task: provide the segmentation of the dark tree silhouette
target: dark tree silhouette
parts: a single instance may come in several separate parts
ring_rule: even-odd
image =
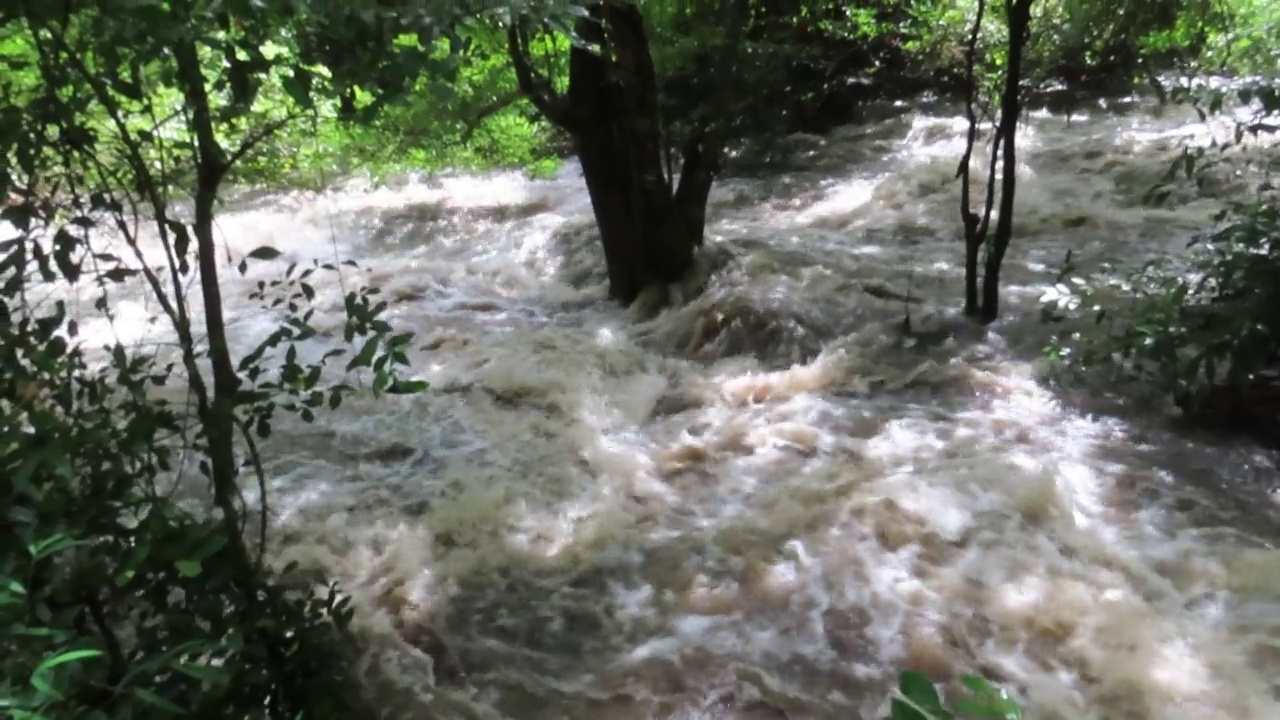
[[[691,268],[696,248],[702,245],[708,194],[720,167],[725,135],[707,122],[693,129],[680,148],[681,164],[678,181],[671,165],[659,101],[659,86],[642,13],[631,2],[601,2],[589,5],[575,23],[576,40],[569,57],[569,83],[567,93],[557,94],[548,78],[535,72],[529,51],[530,21],[521,18],[508,29],[508,48],[522,92],[547,119],[571,135],[582,168],[606,256],[611,296],[628,305],[650,284],[679,282]]]

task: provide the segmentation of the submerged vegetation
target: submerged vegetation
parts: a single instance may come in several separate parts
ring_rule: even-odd
[[[1083,97],[1102,89],[1154,85],[1164,101],[1201,103],[1208,114],[1239,106],[1255,107],[1232,146],[1275,129],[1280,5],[1266,0],[879,0],[870,3],[754,1],[350,4],[275,1],[101,0],[60,4],[27,0],[0,10],[0,183],[10,235],[0,239],[0,471],[5,520],[0,525],[0,613],[4,630],[0,711],[21,719],[194,717],[343,718],[371,716],[341,587],[316,596],[267,562],[270,499],[260,450],[281,413],[309,422],[353,395],[422,393],[407,366],[411,335],[393,328],[376,286],[344,289],[344,350],[308,358],[320,274],[344,272],[348,263],[258,267],[282,253],[264,246],[234,260],[240,273],[262,278],[255,299],[279,325],[259,346],[235,349],[227,339],[214,224],[225,193],[236,186],[326,186],[345,176],[519,168],[543,176],[577,155],[599,224],[613,297],[624,303],[688,276],[701,246],[709,188],[735,159],[793,133],[820,133],[861,119],[873,101],[935,93],[965,102],[972,132],[958,175],[985,174],[988,182],[957,213],[957,250],[969,272],[965,314],[986,324],[999,317],[999,267],[1015,232],[1016,136],[1023,107],[1057,93]],[[1072,369],[1120,371],[1194,415],[1280,438],[1280,212],[1274,187],[1223,208],[1220,227],[1200,238],[1190,267],[1154,263],[1137,274],[1064,281],[1052,302],[1086,314],[1049,351]],[[90,288],[108,318],[121,283],[142,284],[172,326],[176,346],[156,357],[118,343],[104,352],[83,345],[65,299],[47,286]],[[964,678],[967,695],[946,708],[929,678],[907,672],[892,700],[892,718],[1021,717],[1013,701],[978,678]],[[1223,147],[1178,158],[1169,182],[1192,181]],[[1183,78],[1237,76],[1238,86],[1201,95],[1184,88]],[[203,475],[208,489],[196,499],[174,492],[175,477]],[[977,137],[990,126],[997,141],[988,155]]]

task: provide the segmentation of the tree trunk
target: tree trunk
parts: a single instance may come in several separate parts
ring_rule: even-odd
[[[976,216],[966,215],[964,219],[966,232],[965,243],[964,284],[965,288],[964,315],[973,319],[979,315],[979,278],[978,274],[980,250],[983,244],[982,240],[978,234]]]
[[[1006,73],[997,143],[1003,141],[1002,156],[1002,179],[999,214],[985,261],[982,294],[981,320],[984,324],[994,322],[999,316],[1000,270],[1012,236],[1016,186],[1016,157],[1015,142],[1017,126],[1021,110],[1020,95],[1021,65],[1024,46],[1029,34],[1031,0],[1005,0],[1009,34]]]
[[[978,42],[986,7],[985,0],[978,0],[974,19],[967,45],[965,75],[967,84],[966,95],[966,112],[968,123],[966,147],[958,168],[956,177],[961,183],[960,209],[964,233],[965,252],[964,275],[965,298],[964,313],[966,317],[977,318],[980,313],[979,288],[979,253],[986,240],[994,199],[994,169],[1000,145],[999,136],[994,138],[986,193],[980,216],[971,209],[971,164],[978,131],[978,115],[975,107],[978,83],[975,72]]]
[[[661,130],[655,72],[638,9],[628,6],[593,6],[591,18],[578,21],[577,32],[585,41],[602,45],[601,54],[577,46],[571,50],[568,101],[589,120],[571,130],[604,247],[612,297],[629,304],[649,283],[678,281],[691,265],[694,247],[700,241],[685,227],[662,164],[664,146]]]
[[[210,480],[229,548],[236,565],[236,581],[250,603],[256,602],[257,573],[244,542],[237,502],[239,498],[238,470],[234,447],[236,394],[240,384],[229,349],[217,270],[217,251],[213,233],[214,205],[228,167],[225,153],[215,134],[211,107],[197,48],[193,41],[184,38],[175,42],[172,48],[187,106],[191,113],[197,152],[197,181],[193,229],[196,239],[196,249],[213,381],[213,393],[198,392],[198,413],[206,436]],[[178,17],[189,17],[190,7],[184,4],[179,7]],[[183,350],[189,354],[194,349],[189,347]]]
[[[655,70],[640,11],[634,4],[609,2],[589,5],[587,15],[576,22],[575,32],[582,41],[598,48],[573,46],[569,61],[569,90],[563,98],[552,92],[550,83],[534,73],[528,51],[528,37],[519,24],[509,29],[509,49],[522,91],[549,120],[569,132],[573,138],[603,243],[612,298],[629,305],[648,285],[678,282],[692,267],[695,249],[702,244],[706,202],[719,162],[721,146],[699,133],[685,145],[678,188],[664,167],[665,145]]]

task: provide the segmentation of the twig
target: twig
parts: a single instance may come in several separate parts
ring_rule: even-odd
[[[251,463],[255,473],[258,484],[260,496],[260,512],[259,545],[256,563],[260,568],[263,563],[267,545],[267,528],[269,512],[265,472],[259,451],[246,422],[241,417],[236,417],[235,421],[246,441]]]
[[[465,123],[465,128],[459,139],[459,143],[468,143],[484,121],[524,98],[524,93],[517,89],[504,94],[484,105],[475,112]]]
[[[225,162],[225,168],[229,169],[246,154],[263,141],[281,129],[286,125],[302,117],[305,113],[301,111],[291,113],[284,117],[271,122],[253,132],[230,154]]]

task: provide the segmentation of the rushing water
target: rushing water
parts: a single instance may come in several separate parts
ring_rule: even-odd
[[[873,718],[898,670],[914,667],[944,681],[972,671],[1007,684],[1038,719],[1267,720],[1280,717],[1280,555],[1276,550],[1275,458],[1243,447],[1213,445],[1073,409],[1034,381],[1035,355],[1050,331],[1038,323],[1035,304],[1068,248],[1080,264],[1135,263],[1181,248],[1225,198],[1245,192],[1254,176],[1238,160],[1199,189],[1184,182],[1171,209],[1146,208],[1140,201],[1183,143],[1230,133],[1178,109],[1157,113],[1127,107],[1061,118],[1037,113],[1023,132],[1016,239],[1006,264],[1007,319],[984,334],[952,321],[962,279],[954,176],[965,127],[954,117],[904,114],[816,139],[794,138],[790,158],[722,182],[713,194],[706,292],[653,318],[639,319],[605,301],[604,268],[581,179],[572,169],[547,182],[503,174],[239,199],[219,220],[232,260],[265,243],[285,251],[280,262],[355,257],[366,269],[318,288],[325,327],[338,328],[341,291],[363,281],[382,287],[397,326],[420,333],[415,365],[434,388],[421,397],[353,401],[309,426],[285,424],[266,448],[273,467],[276,557],[342,583],[355,597],[370,677],[387,709],[408,717],[609,720],[652,718]],[[232,335],[241,349],[265,336],[277,320],[246,299],[248,284],[282,268],[260,263],[243,279],[224,268]],[[115,325],[85,323],[86,337],[152,344],[163,336],[141,296],[117,296]],[[897,332],[905,305],[938,342],[902,343]]]

